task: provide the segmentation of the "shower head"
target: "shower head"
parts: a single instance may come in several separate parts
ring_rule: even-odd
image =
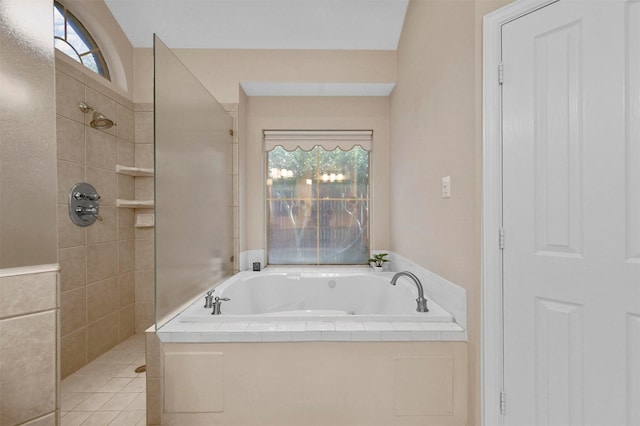
[[[91,122],[90,121],[90,126],[94,128],[102,128],[106,129],[111,128],[114,124],[114,122],[106,117],[105,115],[97,111],[94,111],[93,118]]]
[[[106,129],[110,128],[115,124],[112,120],[108,119],[105,115],[95,110],[95,109],[84,102],[80,102],[78,105],[79,109],[84,113],[89,113],[87,112],[93,111],[93,118],[89,124],[92,128]]]

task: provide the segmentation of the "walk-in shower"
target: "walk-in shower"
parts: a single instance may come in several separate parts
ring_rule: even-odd
[[[95,128],[104,129],[108,129],[112,127],[115,123],[100,112],[95,110],[95,109],[84,102],[80,102],[78,105],[79,109],[84,113],[89,113],[87,112],[93,111],[93,117],[90,123],[89,123],[91,127]]]

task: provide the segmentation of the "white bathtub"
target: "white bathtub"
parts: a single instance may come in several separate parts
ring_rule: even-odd
[[[271,321],[287,321],[308,320],[315,317],[325,320],[339,320],[414,321],[451,322],[453,316],[433,301],[428,301],[429,312],[423,313],[416,312],[417,286],[405,277],[399,279],[396,286],[389,285],[394,272],[375,273],[368,269],[347,269],[341,272],[330,272],[322,270],[280,269],[269,268],[259,272],[241,272],[215,287],[214,296],[231,299],[222,303],[221,315],[212,315],[212,309],[204,309],[204,298],[195,302],[180,315],[182,321],[191,322],[229,320],[233,319],[250,321],[262,318]]]

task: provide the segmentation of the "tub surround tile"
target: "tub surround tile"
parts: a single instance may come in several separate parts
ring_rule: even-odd
[[[244,332],[247,328],[249,324],[249,322],[224,322],[219,325],[219,326],[217,330],[219,332]]]
[[[335,327],[336,331],[364,331],[365,329],[364,325],[362,322],[350,321],[336,321],[335,323]]]
[[[274,331],[278,330],[279,324],[278,322],[251,322],[247,328],[245,332],[257,332]]]
[[[276,331],[283,332],[292,332],[307,331],[307,323],[302,321],[283,321],[278,323]]]
[[[307,330],[312,331],[335,331],[335,325],[333,322],[329,321],[308,321],[307,324]]]
[[[212,332],[219,331],[220,323],[194,323],[187,328],[188,332],[200,333],[207,332]]]
[[[325,341],[329,342],[350,341],[372,342],[383,341],[466,341],[466,334],[463,328],[454,323],[432,322],[392,322],[330,321],[284,321],[276,322],[254,321],[249,323],[223,319],[219,321],[198,323],[184,322],[174,319],[161,328],[157,335],[162,342],[256,342]]]

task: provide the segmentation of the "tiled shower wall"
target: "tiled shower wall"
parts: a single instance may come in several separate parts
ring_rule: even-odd
[[[134,177],[116,174],[116,164],[133,166],[135,160],[134,137],[134,107],[133,103],[61,58],[56,58],[56,98],[58,178],[58,254],[61,271],[61,376],[64,378],[133,334],[135,326],[135,249],[134,211],[130,209],[116,208],[116,198],[135,199]],[[93,185],[100,195],[100,214],[103,219],[88,227],[79,227],[73,224],[68,216],[69,189],[76,183],[83,181]],[[92,113],[84,114],[77,106],[82,100],[118,124],[109,129],[95,129],[89,126]]]

